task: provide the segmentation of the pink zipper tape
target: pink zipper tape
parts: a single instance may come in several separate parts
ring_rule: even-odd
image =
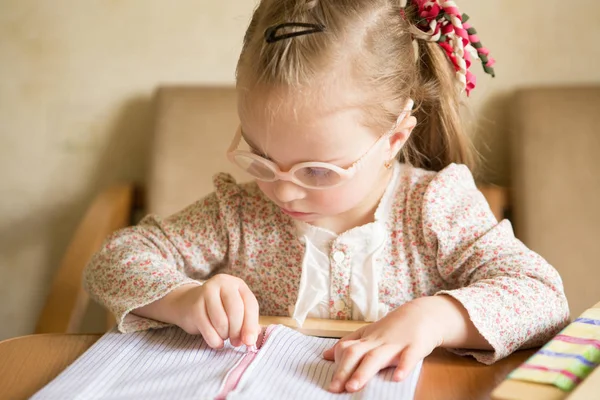
[[[220,391],[215,400],[225,400],[227,396],[231,391],[235,390],[245,372],[257,355],[259,350],[263,347],[266,341],[276,327],[278,325],[269,325],[257,342],[259,346],[250,346],[247,351],[226,375]]]

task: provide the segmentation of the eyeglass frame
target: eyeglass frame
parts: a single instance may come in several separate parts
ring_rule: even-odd
[[[288,181],[306,189],[313,190],[322,190],[336,188],[346,183],[354,177],[361,168],[364,161],[383,139],[392,135],[397,127],[404,121],[408,114],[412,109],[414,102],[409,99],[404,110],[398,118],[392,129],[379,137],[370,147],[370,148],[347,168],[343,168],[331,163],[319,162],[304,162],[293,165],[288,171],[282,171],[276,163],[266,158],[254,153],[237,149],[242,138],[242,130],[240,124],[228,149],[227,154],[229,161],[236,165],[241,169],[247,172],[235,159],[235,155],[241,155],[257,161],[268,167],[275,175],[273,179],[267,179],[259,178],[253,175],[254,178],[265,182],[275,182],[278,180]],[[314,186],[308,185],[296,178],[295,172],[303,168],[324,168],[332,170],[338,174],[341,178],[339,182],[335,184],[327,186]]]

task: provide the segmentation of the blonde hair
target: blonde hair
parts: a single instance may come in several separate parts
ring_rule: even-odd
[[[437,43],[427,41],[423,32],[410,23],[416,10],[410,1],[403,14],[399,0],[261,0],[247,30],[237,68],[237,80],[292,88],[313,83],[337,65],[350,65],[353,77],[369,99],[364,105],[366,114],[378,129],[389,129],[395,122],[408,98],[415,100],[414,114],[418,122],[409,139],[398,156],[400,161],[433,171],[439,171],[451,163],[463,163],[474,169],[475,158],[471,143],[464,130],[460,115],[460,93],[454,69],[444,52]],[[324,31],[268,43],[265,39],[265,32],[269,27],[286,22],[321,24],[325,27]]]

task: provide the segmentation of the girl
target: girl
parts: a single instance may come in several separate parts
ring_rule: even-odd
[[[215,176],[216,192],[165,220],[149,215],[138,225],[115,233],[87,267],[85,281],[90,294],[115,314],[120,331],[127,332],[176,324],[190,334],[201,334],[209,345],[219,349],[228,338],[234,346],[255,344],[259,333],[258,311],[265,315],[289,315],[301,322],[307,317],[377,321],[341,340],[323,355],[338,365],[329,390],[335,392],[360,390],[380,369],[396,365],[395,379],[402,379],[416,363],[440,345],[490,364],[521,347],[540,345],[556,333],[569,317],[560,277],[554,269],[514,237],[509,221],[497,223],[467,167],[474,160],[459,117],[460,91],[473,89],[474,77],[467,71],[472,57],[479,55],[490,74],[492,61],[453,2],[413,0],[402,8],[397,0],[262,0],[250,22],[237,68],[238,108],[241,125],[228,152],[231,160],[257,178],[255,183],[238,184],[228,175]]]

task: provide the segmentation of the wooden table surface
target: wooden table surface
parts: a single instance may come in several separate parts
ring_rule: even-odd
[[[44,334],[20,337],[0,342],[0,399],[27,399],[48,383],[99,339],[101,335],[65,334]],[[492,389],[503,381],[506,375],[531,355],[534,351],[520,351],[491,366],[485,366],[469,358],[459,357],[439,348],[433,354],[426,358],[417,389],[416,400],[462,400],[489,399]]]

